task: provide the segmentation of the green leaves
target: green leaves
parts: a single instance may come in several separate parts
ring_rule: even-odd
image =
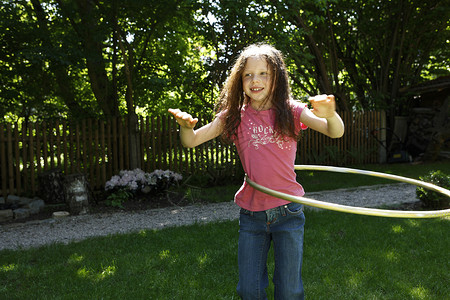
[[[196,0],[147,1],[144,5],[138,0],[104,1],[19,0],[2,2],[0,12],[0,36],[4,45],[0,50],[0,111],[5,115],[40,118],[67,116],[71,118],[124,114],[136,109],[152,114],[161,114],[172,104],[189,111],[199,110],[212,112],[216,97],[236,56],[247,44],[264,41],[272,43],[285,54],[295,98],[301,99],[311,94],[335,93],[340,109],[353,109],[396,108],[403,103],[398,91],[409,84],[450,74],[448,59],[450,34],[448,16],[448,4],[442,0],[423,1],[301,0],[280,1],[276,0],[215,1]],[[43,103],[52,103],[51,108]]]
[[[417,187],[416,192],[418,199],[423,203],[425,207],[429,208],[438,209],[444,209],[450,207],[450,199],[444,195],[440,193],[429,190],[422,187]],[[450,176],[445,174],[440,170],[435,171],[431,171],[426,175],[420,178],[420,180],[434,184],[438,186],[446,189],[450,189]]]

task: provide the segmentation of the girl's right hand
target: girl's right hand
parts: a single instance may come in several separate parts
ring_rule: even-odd
[[[178,124],[182,127],[193,129],[197,123],[198,122],[198,118],[194,118],[189,114],[185,112],[183,112],[179,109],[169,109],[168,111],[174,116]]]

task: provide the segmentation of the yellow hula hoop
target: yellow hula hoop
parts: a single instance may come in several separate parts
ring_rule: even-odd
[[[274,190],[260,185],[253,181],[246,175],[245,179],[247,183],[255,189],[275,197],[289,201],[319,208],[349,213],[364,215],[386,217],[409,218],[435,218],[449,216],[450,214],[450,209],[431,211],[408,211],[390,210],[358,207],[342,205],[328,202],[314,200],[308,198],[291,195]],[[378,172],[349,168],[313,165],[295,165],[295,170],[305,170],[326,171],[344,173],[358,174],[379,177],[407,183],[429,189],[450,197],[450,191],[430,183],[405,177]]]

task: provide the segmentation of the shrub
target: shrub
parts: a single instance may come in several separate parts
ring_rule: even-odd
[[[106,200],[106,204],[110,206],[115,207],[123,208],[123,203],[131,197],[134,195],[131,192],[126,189],[118,189],[110,194],[107,198]]]
[[[156,170],[151,173],[147,173],[138,168],[133,170],[123,170],[117,175],[112,176],[110,180],[105,183],[105,190],[111,193],[107,199],[107,203],[112,206],[122,207],[122,203],[140,193],[147,194],[158,194],[166,191],[173,185],[178,184],[178,182],[182,180],[182,175],[168,170]]]
[[[450,198],[440,193],[426,189],[422,187],[416,187],[416,194],[419,199],[423,204],[426,208],[441,209],[450,208]],[[426,175],[419,178],[424,181],[428,182],[446,189],[450,189],[450,177],[439,170],[437,171],[431,171]]]

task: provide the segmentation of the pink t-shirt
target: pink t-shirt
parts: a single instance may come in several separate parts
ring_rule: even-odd
[[[241,112],[241,122],[238,128],[237,139],[234,141],[244,169],[249,178],[259,184],[272,189],[292,195],[301,196],[305,193],[302,186],[296,180],[296,175],[294,168],[297,146],[297,140],[290,138],[284,138],[280,136],[274,135],[274,123],[275,117],[273,109],[262,111],[257,111],[249,105],[245,105]],[[235,195],[235,202],[242,208],[252,211],[261,211],[290,203],[289,201],[283,200],[256,190],[245,182]],[[295,101],[291,101],[297,132],[307,128],[300,121],[300,116],[305,106],[306,105]]]

